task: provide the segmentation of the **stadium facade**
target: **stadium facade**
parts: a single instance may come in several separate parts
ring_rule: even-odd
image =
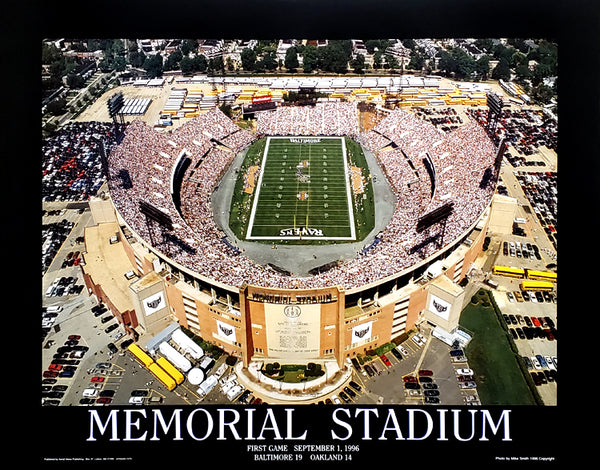
[[[348,358],[391,342],[425,321],[450,335],[456,331],[466,292],[460,285],[480,253],[487,233],[501,154],[477,123],[467,123],[464,130],[445,134],[403,110],[385,115],[377,126],[368,132],[359,132],[356,106],[346,103],[299,111],[294,108],[280,108],[259,118],[256,136],[241,130],[217,110],[199,116],[171,134],[161,136],[138,120],[130,124],[120,145],[112,149],[109,161],[109,177],[104,192],[89,202],[96,225],[86,228],[83,272],[87,289],[105,303],[128,332],[141,342],[163,331],[172,321],[240,359],[245,368],[255,361],[300,362],[335,361],[341,369]],[[249,260],[214,223],[209,199],[233,158],[257,138],[268,135],[348,135],[376,156],[396,196],[396,211],[389,227],[377,235],[377,242],[354,258],[310,277],[296,277]],[[166,225],[139,208],[142,200],[168,216]],[[339,121],[331,120],[331,112]]]

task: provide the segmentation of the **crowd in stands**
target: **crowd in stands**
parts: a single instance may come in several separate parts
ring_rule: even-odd
[[[356,137],[359,133],[358,115],[356,103],[342,102],[335,102],[331,103],[318,103],[313,106],[280,106],[276,111],[259,113],[257,119],[257,134],[261,136],[268,135],[328,135]]]
[[[453,242],[475,223],[487,206],[494,191],[498,171],[494,166],[496,148],[480,125],[472,120],[448,134],[413,114],[396,109],[369,131],[359,135],[356,105],[348,103],[324,103],[311,107],[284,107],[259,115],[256,136],[240,129],[216,108],[190,121],[170,135],[157,133],[140,121],[130,124],[122,144],[114,149],[110,157],[111,194],[116,207],[132,228],[143,238],[149,235],[144,216],[139,213],[138,200],[143,199],[172,216],[176,236],[194,250],[167,250],[171,258],[199,274],[231,286],[240,286],[244,282],[277,288],[312,288],[338,284],[352,288],[398,273]],[[224,234],[214,222],[210,200],[211,194],[238,151],[262,135],[352,135],[364,146],[376,155],[396,195],[396,209],[390,222],[381,234],[380,242],[356,257],[319,274],[306,277],[287,276],[267,266],[260,266],[224,242]],[[170,175],[177,158],[184,149],[191,161],[181,186],[181,215],[170,196]],[[442,238],[439,224],[417,233],[418,218],[449,202],[455,205],[445,224]],[[118,178],[124,169],[128,172],[133,186],[122,185]]]

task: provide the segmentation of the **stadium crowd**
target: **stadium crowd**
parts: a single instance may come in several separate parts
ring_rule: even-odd
[[[313,107],[281,107],[273,112],[262,113],[258,119],[257,136],[241,130],[218,109],[212,110],[190,121],[170,135],[158,134],[139,120],[130,124],[123,142],[113,150],[110,159],[110,188],[115,207],[141,237],[149,236],[144,216],[139,211],[138,200],[145,200],[171,216],[176,237],[194,250],[170,249],[166,251],[173,260],[199,274],[228,285],[239,286],[244,282],[277,288],[311,288],[339,284],[353,288],[402,271],[460,237],[474,224],[487,206],[494,191],[497,171],[494,167],[496,148],[480,125],[472,121],[449,133],[438,130],[431,124],[406,111],[395,110],[368,132],[359,134],[356,107],[349,103],[321,103]],[[211,194],[238,151],[262,135],[351,135],[376,155],[396,195],[396,209],[390,222],[381,234],[381,241],[367,252],[319,274],[306,277],[287,276],[267,266],[258,265],[224,241],[224,234],[214,222],[210,200]],[[170,194],[171,169],[184,149],[191,161],[181,186],[181,215],[177,209]],[[442,240],[438,224],[418,233],[416,229],[419,218],[447,202],[453,202],[453,210],[446,221]],[[120,178],[126,170],[133,185],[122,184]]]
[[[316,135],[337,136],[346,135],[350,137],[356,137],[359,133],[358,116],[356,103],[342,102],[335,102],[331,103],[318,103],[313,106],[283,106],[276,109],[276,111],[259,113],[257,119],[257,132],[258,136],[273,135],[296,135],[309,136]]]

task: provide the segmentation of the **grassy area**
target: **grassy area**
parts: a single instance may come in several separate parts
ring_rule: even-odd
[[[472,300],[463,311],[460,320],[460,325],[474,333],[473,338],[465,351],[470,365],[475,371],[479,395],[483,405],[536,405],[536,398],[522,372],[518,360],[519,356],[512,349],[508,334],[503,328],[489,296],[489,291],[482,289],[473,296]]]
[[[260,371],[266,376],[274,380],[289,383],[298,383],[310,381],[324,374],[319,364],[310,363],[307,365],[280,365],[277,363],[269,363]]]

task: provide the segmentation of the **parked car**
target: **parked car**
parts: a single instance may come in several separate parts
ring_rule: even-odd
[[[392,365],[391,363],[385,354],[382,354],[380,357],[383,362],[387,367],[391,367]]]
[[[401,353],[396,349],[398,348],[393,348],[391,351],[391,352],[398,360],[402,360],[403,358]]]
[[[469,389],[476,388],[476,383],[473,381],[466,381],[464,382],[460,382],[459,384],[460,388],[465,389]]]
[[[473,370],[468,368],[461,368],[456,370],[456,374],[458,375],[471,376],[473,375]]]
[[[353,388],[358,392],[360,392],[362,388],[361,387],[360,385],[353,381],[351,381],[350,380],[349,385]]]

